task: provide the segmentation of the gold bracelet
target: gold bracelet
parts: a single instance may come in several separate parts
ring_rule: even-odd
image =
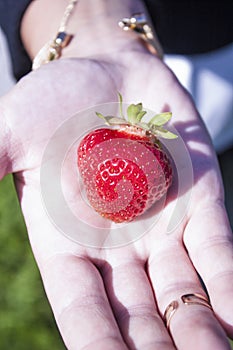
[[[74,36],[66,33],[66,29],[68,21],[74,9],[78,2],[78,0],[70,0],[66,8],[57,33],[56,37],[45,44],[40,50],[34,58],[32,66],[32,70],[36,70],[42,65],[48,63],[61,57],[62,49],[68,45]],[[147,21],[146,17],[144,13],[137,13],[128,18],[123,18],[118,24],[122,29],[126,31],[131,30],[135,32],[143,41],[146,45],[147,49],[152,53],[156,55],[161,59],[163,58],[163,51],[159,42],[151,27],[149,25]]]
[[[32,71],[37,69],[42,65],[50,62],[51,61],[58,59],[61,55],[62,53],[62,49],[68,45],[74,36],[70,34],[67,34],[66,29],[68,21],[74,9],[78,2],[78,0],[69,0],[69,2],[66,8],[61,21],[56,37],[45,44],[40,50],[35,57],[33,61],[32,67]]]
[[[149,51],[157,56],[161,59],[163,59],[163,51],[158,39],[153,31],[152,27],[149,25],[145,14],[143,13],[135,13],[129,18],[124,18],[118,23],[120,27],[121,28],[125,31],[134,31],[142,40],[146,46]]]

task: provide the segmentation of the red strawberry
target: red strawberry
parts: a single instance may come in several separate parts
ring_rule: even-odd
[[[167,138],[174,138],[177,136],[161,127],[171,118],[171,113],[164,113],[154,116],[149,123],[140,122],[142,118],[146,113],[142,108],[142,103],[135,105],[130,105],[127,110],[128,120],[124,118],[110,117],[105,117],[99,113],[96,114],[105,120],[108,125],[118,125],[118,129],[103,128],[92,131],[82,139],[78,148],[78,165],[85,188],[88,200],[94,209],[102,216],[118,223],[130,221],[147,210],[166,193],[172,181],[172,170],[170,162],[155,134]],[[122,112],[122,101],[120,95],[120,104]]]

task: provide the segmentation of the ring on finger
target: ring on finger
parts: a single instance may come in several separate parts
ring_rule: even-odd
[[[186,294],[181,296],[181,301],[184,305],[201,305],[207,307],[212,310],[212,307],[208,298],[198,293],[189,293],[191,294]],[[166,326],[169,331],[170,329],[170,325],[171,319],[177,310],[180,304],[180,301],[176,300],[173,300],[166,308],[164,314],[164,321]]]

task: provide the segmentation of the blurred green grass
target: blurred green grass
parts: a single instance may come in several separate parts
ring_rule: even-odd
[[[20,210],[14,187],[12,176],[6,176],[0,183],[0,349],[9,350],[46,350],[51,349],[62,350],[66,349],[61,339],[55,324],[54,318],[45,295],[39,273],[30,248],[24,223]]]
[[[0,349],[9,350],[47,350],[51,349],[64,350],[65,348],[59,334],[50,308],[43,289],[39,273],[30,248],[25,226],[18,202],[14,187],[12,175],[7,175],[0,183]]]

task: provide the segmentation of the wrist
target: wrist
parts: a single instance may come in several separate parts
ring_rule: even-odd
[[[67,29],[67,33],[73,35],[73,39],[67,47],[62,50],[62,57],[82,57],[97,56],[105,54],[110,54],[118,50],[131,49],[145,50],[134,33],[124,33],[118,26],[118,22],[124,17],[130,17],[132,13],[139,12],[146,12],[141,0],[121,0],[117,1],[113,0],[103,1],[105,0],[79,0],[79,1],[69,19]],[[68,2],[64,0],[49,2],[46,0],[32,1],[25,14],[22,21],[21,34],[24,45],[30,56],[33,59],[43,45],[56,36],[60,22]]]

